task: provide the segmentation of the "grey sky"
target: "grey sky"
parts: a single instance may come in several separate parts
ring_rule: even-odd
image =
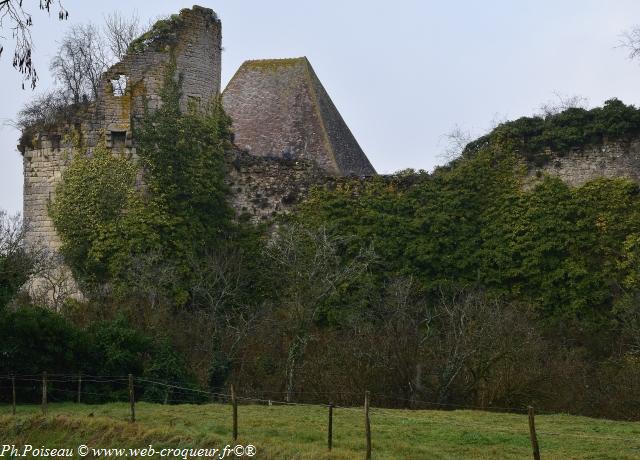
[[[617,97],[627,103],[640,104],[639,65],[626,59],[626,52],[615,48],[621,32],[640,22],[640,3],[634,0],[444,1],[397,0],[393,2],[365,0],[324,0],[318,3],[295,0],[199,0],[199,4],[215,9],[223,21],[223,87],[245,59],[307,56],[332,98],[378,172],[386,173],[409,167],[429,170],[442,161],[443,135],[457,125],[480,135],[495,121],[532,114],[540,104],[553,98],[553,92],[586,97],[591,105],[599,105],[608,98]],[[112,0],[108,2],[62,0],[71,17],[64,23],[37,10],[37,0],[25,0],[25,5],[34,11],[35,60],[41,77],[39,90],[53,84],[46,72],[57,42],[73,22],[101,22],[104,15],[117,9],[126,14],[136,11],[143,21],[193,5],[194,1],[170,1]],[[0,128],[0,208],[18,213],[22,206],[22,160],[15,147],[20,133],[6,125]],[[7,41],[0,63],[0,119],[12,119],[23,103],[34,96],[30,90],[21,91],[19,75],[9,66],[13,44]]]

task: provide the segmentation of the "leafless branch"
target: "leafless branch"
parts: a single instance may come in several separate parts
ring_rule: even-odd
[[[38,77],[37,71],[33,60],[33,53],[34,45],[31,33],[31,28],[33,24],[32,14],[25,10],[23,6],[23,0],[2,0],[0,3],[0,30],[10,30],[15,43],[14,54],[12,62],[13,67],[23,76],[24,81],[27,81],[33,89],[37,86]],[[53,0],[39,0],[39,9],[49,13],[53,4]],[[63,7],[61,2],[57,1],[59,6],[58,19],[63,20],[68,19],[68,11]],[[0,58],[4,50],[4,45],[0,43]],[[0,39],[5,39],[1,35]]]

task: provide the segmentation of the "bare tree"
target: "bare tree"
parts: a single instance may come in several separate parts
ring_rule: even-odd
[[[34,269],[31,277],[25,287],[25,289],[32,301],[36,304],[49,307],[57,312],[61,312],[66,301],[73,296],[79,297],[79,290],[77,285],[69,268],[64,264],[64,260],[61,254],[50,250],[42,246],[30,246],[30,250],[35,259]]]
[[[50,69],[56,80],[66,94],[76,103],[85,100],[94,100],[99,96],[101,77],[104,71],[108,68],[109,60],[106,51],[106,46],[98,28],[92,24],[73,26],[63,39],[58,52],[51,62]]]
[[[413,406],[423,389],[423,373],[425,369],[425,352],[428,348],[427,342],[432,336],[431,327],[436,313],[431,305],[418,295],[418,289],[412,277],[392,279],[385,287],[385,294],[376,310],[378,317],[382,319],[379,326],[373,332],[371,339],[381,345],[375,349],[375,356],[370,356],[369,361],[390,372],[393,377],[394,390],[400,391],[409,406]]]
[[[61,114],[64,114],[69,107],[67,99],[63,93],[58,89],[54,89],[40,94],[30,101],[26,103],[18,113],[17,121],[13,122],[14,126],[21,130],[34,126],[44,126],[46,127],[54,125],[58,120]]]
[[[575,108],[588,109],[588,99],[579,95],[567,95],[557,92],[553,92],[555,98],[540,105],[538,114],[544,118],[555,115],[568,109]]]
[[[518,360],[520,352],[531,347],[538,339],[529,326],[527,315],[513,304],[487,295],[479,290],[458,289],[451,291],[442,291],[440,301],[436,304],[432,315],[431,334],[428,343],[432,361],[437,362],[435,375],[437,388],[437,398],[439,403],[448,403],[452,395],[452,390],[456,382],[460,383],[464,395],[476,393],[476,399],[484,403],[484,398],[477,395],[479,388],[496,366],[510,360]]]
[[[338,250],[348,241],[343,237],[329,234],[325,228],[311,229],[298,225],[291,225],[281,229],[266,249],[266,255],[272,261],[275,272],[285,280],[283,287],[281,303],[283,308],[282,315],[289,338],[288,354],[286,362],[286,384],[287,400],[291,400],[295,384],[296,370],[302,363],[307,345],[312,338],[311,331],[324,301],[337,291],[338,287],[352,282],[367,269],[375,256],[371,248],[364,248],[354,258],[344,261]]]
[[[440,156],[446,161],[451,161],[461,156],[461,155],[468,143],[472,141],[473,137],[470,131],[457,125],[450,131],[442,136],[446,142],[445,148]]]
[[[31,28],[33,25],[32,15],[23,6],[23,0],[0,0],[0,31],[11,31],[12,38],[15,40],[15,45],[13,61],[13,66],[19,73],[23,75],[24,80],[29,82],[32,88],[35,88],[38,80],[37,72],[32,57],[32,53],[34,46],[31,34]],[[39,0],[39,9],[49,13],[54,0]],[[62,4],[58,1],[59,8],[58,17],[61,21],[68,18],[68,11],[63,8]],[[0,44],[0,58],[4,50],[4,45]],[[6,36],[0,35],[0,40],[6,40]]]
[[[63,267],[61,257],[49,250],[43,245],[34,242],[26,243],[27,224],[23,222],[19,215],[9,217],[5,212],[0,210],[0,307],[12,298],[18,291],[23,290],[30,296],[31,300],[42,305],[46,305],[58,311],[66,299],[75,292],[75,285],[68,270]]]
[[[139,17],[134,13],[129,18],[116,11],[106,16],[103,32],[107,45],[111,54],[115,59],[120,60],[126,55],[129,44],[138,36],[142,33]]]
[[[640,26],[636,26],[629,30],[624,31],[621,35],[618,43],[618,47],[622,48],[627,50],[629,59],[637,59],[640,55]]]
[[[184,315],[191,325],[189,328],[192,339],[188,345],[191,349],[189,353],[196,368],[206,370],[208,382],[212,388],[221,389],[229,374],[245,340],[257,326],[257,320],[266,312],[266,308],[248,303],[242,294],[251,289],[250,282],[246,267],[246,262],[242,254],[231,247],[209,251],[204,257],[191,259],[190,264],[193,272],[191,290],[193,308],[192,313]],[[207,336],[207,340],[200,339]]]

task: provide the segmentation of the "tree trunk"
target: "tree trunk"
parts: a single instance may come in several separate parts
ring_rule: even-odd
[[[286,402],[292,402],[295,383],[296,366],[302,361],[306,346],[307,338],[299,335],[296,335],[289,348],[287,360],[287,368],[286,370],[287,378]]]

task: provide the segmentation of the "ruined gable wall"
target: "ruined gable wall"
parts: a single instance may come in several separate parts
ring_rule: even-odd
[[[53,250],[59,249],[60,242],[48,213],[48,204],[53,197],[63,171],[74,153],[71,137],[81,137],[90,151],[104,133],[107,146],[122,154],[135,155],[135,146],[132,135],[133,123],[144,115],[146,100],[151,110],[160,102],[160,93],[171,57],[175,56],[176,70],[183,78],[183,92],[181,104],[185,110],[190,100],[204,104],[219,94],[220,84],[221,36],[221,23],[212,10],[195,6],[192,10],[183,10],[169,22],[171,27],[163,29],[163,34],[151,35],[121,61],[110,68],[103,76],[101,97],[88,107],[82,109],[76,116],[52,130],[36,134],[27,145],[22,147],[24,184],[23,214],[28,225],[27,242],[31,244],[41,243]],[[122,74],[128,79],[123,94],[114,94],[113,80],[118,80]]]

